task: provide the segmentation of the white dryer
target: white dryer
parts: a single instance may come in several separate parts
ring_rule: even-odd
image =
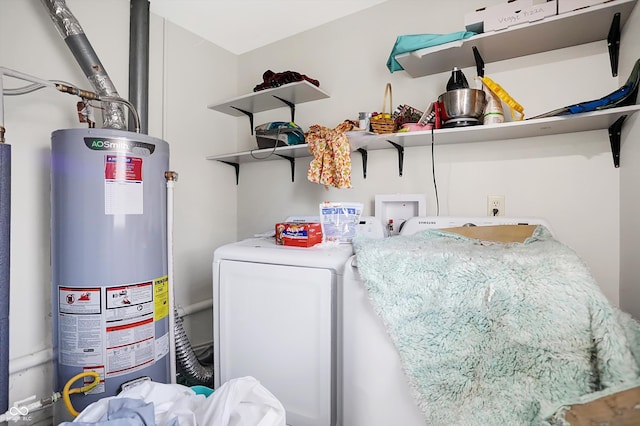
[[[375,312],[369,299],[367,291],[358,273],[356,256],[352,256],[348,261],[344,272],[343,287],[343,358],[342,362],[343,374],[343,405],[342,424],[346,426],[385,426],[392,425],[415,426],[424,426],[425,418],[415,402],[405,377],[397,350],[380,318]],[[406,221],[401,232],[402,235],[409,235],[423,230],[473,225],[478,226],[504,224],[542,224],[551,229],[546,221],[535,218],[478,217],[414,217]]]
[[[296,426],[332,426],[338,424],[340,396],[339,345],[340,339],[340,287],[345,263],[353,253],[351,244],[344,244],[323,248],[319,247],[303,248],[275,245],[273,238],[254,238],[222,246],[215,251],[213,264],[214,360],[215,387],[233,378],[253,375],[285,406],[288,424]]]

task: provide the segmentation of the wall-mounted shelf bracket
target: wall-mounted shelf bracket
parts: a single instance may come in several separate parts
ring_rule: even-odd
[[[280,97],[273,95],[271,95],[275,98],[286,104],[290,108],[291,112],[291,122],[295,122],[295,104]]]
[[[295,157],[286,156],[284,155],[276,154],[276,155],[289,161],[290,162],[291,170],[291,181],[294,182],[295,180]]]
[[[608,128],[610,144],[613,157],[614,165],[618,169],[620,164],[621,133],[623,124],[627,116],[621,116]]]
[[[254,133],[254,115],[253,113],[239,108],[234,106],[230,106],[230,108],[232,108],[238,111],[243,113],[248,116],[250,121],[250,125],[251,135],[255,134]]]
[[[611,64],[612,76],[615,77],[618,75],[618,61],[619,57],[620,37],[620,12],[614,14],[607,38],[610,61]]]
[[[403,176],[403,168],[404,152],[404,148],[403,146],[393,142],[389,140],[386,141],[396,148],[398,154],[399,172],[399,176]]]
[[[218,160],[223,163],[234,167],[235,169],[236,181],[236,185],[238,185],[239,181],[239,172],[240,164],[238,163],[221,160]]]
[[[363,148],[358,148],[357,151],[362,155],[363,173],[363,178],[366,179],[367,175],[367,169],[368,151]]]

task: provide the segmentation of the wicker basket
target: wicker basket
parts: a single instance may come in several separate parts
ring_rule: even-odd
[[[392,91],[391,84],[387,83],[384,94],[382,112],[376,116],[371,118],[370,122],[373,133],[382,134],[394,133],[397,129],[397,124],[395,119],[391,118],[392,114]],[[389,101],[389,113],[386,112],[387,96]],[[388,116],[390,118],[384,118]]]

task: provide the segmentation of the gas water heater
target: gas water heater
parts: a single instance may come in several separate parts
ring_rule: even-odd
[[[169,299],[168,284],[165,171],[169,170],[169,146],[165,141],[142,134],[119,130],[90,128],[57,130],[52,133],[51,166],[51,239],[53,337],[56,362],[55,386],[59,391],[69,379],[82,372],[93,371],[100,373],[101,383],[87,394],[73,395],[71,401],[78,412],[94,401],[117,393],[122,384],[146,376],[157,382],[170,383]],[[64,416],[62,405],[56,407],[55,417],[59,420]]]

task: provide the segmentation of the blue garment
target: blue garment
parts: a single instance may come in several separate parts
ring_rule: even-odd
[[[99,421],[95,423],[77,422],[68,422],[62,423],[58,426],[152,426],[156,426],[155,419],[155,412],[153,402],[146,403],[140,399],[126,398],[116,398],[109,400],[108,411],[103,415]],[[170,426],[178,426],[177,419],[173,419]]]
[[[425,48],[443,44],[450,42],[467,38],[477,34],[474,32],[463,31],[446,34],[428,34],[406,35],[398,36],[392,50],[387,63],[387,68],[392,72],[405,69],[395,60],[396,55],[406,53]]]

